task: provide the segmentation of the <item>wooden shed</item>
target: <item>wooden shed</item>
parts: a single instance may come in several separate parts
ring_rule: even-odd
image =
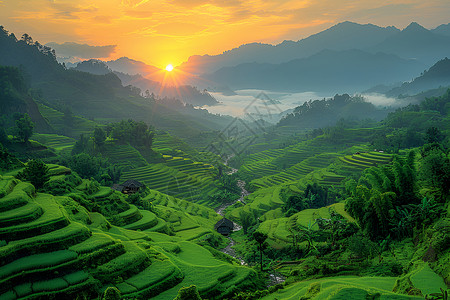
[[[128,180],[123,183],[124,184],[116,185],[118,184],[113,185],[112,189],[119,191],[125,194],[132,194],[138,192],[144,185],[138,181],[136,180]]]
[[[224,218],[222,219],[216,223],[214,227],[217,232],[223,235],[228,235],[233,231],[234,227],[234,223],[230,220],[226,218]]]

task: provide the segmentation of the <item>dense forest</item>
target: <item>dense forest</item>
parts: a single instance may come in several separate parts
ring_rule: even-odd
[[[395,107],[377,107],[361,95],[337,94],[333,97],[308,101],[286,112],[279,121],[264,124],[259,120],[242,120],[210,113],[172,95],[163,99],[120,80],[125,74],[116,74],[100,63],[87,62],[72,70],[57,62],[55,52],[25,34],[19,39],[1,27],[0,40],[0,299],[362,299],[447,299],[450,280],[450,82],[439,95],[423,97],[429,85],[418,84],[449,64],[447,59],[441,60],[416,80],[397,88],[399,105]],[[216,101],[207,93],[190,86],[186,89],[200,102]],[[416,100],[407,106],[405,92]],[[228,134],[237,122],[236,135]]]

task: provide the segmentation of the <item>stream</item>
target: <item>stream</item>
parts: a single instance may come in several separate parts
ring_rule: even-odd
[[[224,216],[224,212],[229,206],[233,205],[238,202],[240,202],[245,205],[244,198],[251,194],[245,188],[246,182],[238,179],[237,185],[241,191],[241,196],[236,200],[232,202],[225,203],[220,206],[215,210],[219,215]],[[226,236],[230,243],[226,247],[220,250],[220,251],[229,255],[237,259],[241,262],[241,265],[247,265],[243,258],[239,256],[233,248],[232,248],[236,243],[231,236]],[[277,275],[270,272],[269,277],[267,284],[267,287],[269,287],[285,281],[285,278],[280,275]],[[241,230],[242,226],[234,222],[233,223],[234,227],[233,231],[235,232]],[[230,172],[226,173],[229,175],[236,173],[239,169],[232,168]],[[228,162],[234,155],[228,156],[224,162],[224,165],[228,165]]]

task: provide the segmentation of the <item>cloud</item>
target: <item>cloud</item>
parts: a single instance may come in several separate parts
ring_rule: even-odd
[[[93,46],[85,44],[80,44],[71,42],[67,42],[60,44],[52,42],[45,44],[54,49],[58,56],[77,57],[86,59],[95,58],[108,58],[111,54],[115,52],[116,45],[97,46]]]

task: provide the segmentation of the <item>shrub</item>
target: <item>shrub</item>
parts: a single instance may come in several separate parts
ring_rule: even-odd
[[[196,286],[194,285],[192,285],[188,287],[184,287],[180,289],[177,296],[174,300],[200,300],[202,299],[199,294]]]
[[[119,290],[115,287],[108,287],[105,291],[103,296],[103,300],[120,300],[121,298],[121,294]]]

